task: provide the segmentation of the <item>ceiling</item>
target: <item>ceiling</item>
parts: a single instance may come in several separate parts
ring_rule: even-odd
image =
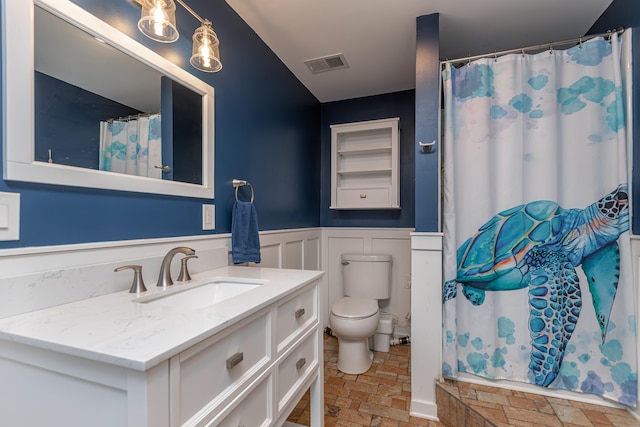
[[[416,17],[440,12],[440,59],[451,59],[576,38],[588,31],[612,0],[354,0],[226,0],[320,102],[327,102],[393,92],[415,88],[415,37]],[[349,67],[313,74],[303,61],[343,53]]]

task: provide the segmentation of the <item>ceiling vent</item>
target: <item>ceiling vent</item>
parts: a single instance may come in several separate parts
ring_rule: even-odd
[[[303,61],[313,73],[319,73],[349,67],[343,54],[336,54],[318,58]]]

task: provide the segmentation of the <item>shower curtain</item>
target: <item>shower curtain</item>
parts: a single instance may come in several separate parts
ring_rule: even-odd
[[[596,38],[566,50],[549,50],[533,55],[518,54],[481,59],[456,68],[446,63],[443,72],[444,108],[444,200],[443,375],[455,378],[459,372],[599,395],[633,407],[637,399],[636,335],[629,231],[628,146],[625,123],[624,87],[620,59],[631,41],[629,30],[621,37]]]
[[[162,166],[161,129],[161,114],[153,114],[148,116],[142,116],[132,120],[114,120],[100,123],[100,156],[99,169],[113,172],[162,179],[162,171],[155,166]]]

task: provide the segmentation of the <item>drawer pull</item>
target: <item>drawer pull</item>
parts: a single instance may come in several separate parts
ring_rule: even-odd
[[[366,193],[362,193],[361,195],[360,193],[360,198],[363,199],[364,199],[368,196],[367,195]]]
[[[243,361],[243,354],[242,352],[238,352],[233,355],[226,360],[226,365],[227,369],[231,369],[233,368]]]
[[[303,368],[306,363],[306,359],[303,357],[296,362],[296,369],[299,370]]]
[[[301,308],[295,311],[295,316],[297,320],[305,314],[305,309],[303,308]]]

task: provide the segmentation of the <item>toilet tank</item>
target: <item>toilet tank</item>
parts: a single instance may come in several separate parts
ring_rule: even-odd
[[[342,262],[342,268],[343,288],[345,296],[375,299],[377,300],[390,298],[391,281],[391,271],[392,259],[391,255],[379,254],[343,254],[341,258]]]

